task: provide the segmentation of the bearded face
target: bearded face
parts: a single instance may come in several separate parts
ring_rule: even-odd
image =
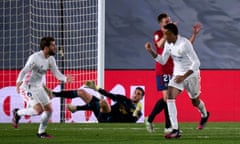
[[[56,53],[56,46],[55,41],[52,41],[49,47],[49,54],[50,56],[54,56]]]

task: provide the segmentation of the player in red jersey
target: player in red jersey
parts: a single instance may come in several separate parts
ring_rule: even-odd
[[[145,118],[145,124],[148,132],[152,132],[154,131],[152,123],[157,114],[159,114],[164,108],[165,120],[165,128],[163,132],[168,133],[172,131],[171,124],[168,113],[168,110],[166,102],[167,97],[168,93],[167,92],[168,84],[172,76],[173,70],[173,61],[171,56],[165,65],[161,65],[160,63],[156,62],[155,66],[156,78],[157,90],[163,94],[163,98],[160,98],[156,103],[151,113],[148,117]],[[162,54],[164,48],[163,47],[164,43],[166,40],[163,33],[164,33],[164,26],[171,22],[171,18],[165,13],[161,13],[158,17],[158,22],[160,26],[160,30],[157,30],[154,34],[154,43],[156,50],[157,54]],[[196,36],[201,29],[201,24],[198,23],[193,26],[193,33],[189,40],[192,44],[193,43],[196,37]]]

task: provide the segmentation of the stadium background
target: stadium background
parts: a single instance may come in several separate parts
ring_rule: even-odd
[[[137,85],[144,86],[146,91],[145,100],[145,115],[149,114],[155,102],[161,95],[156,92],[154,62],[145,50],[143,46],[146,41],[152,41],[153,34],[155,30],[159,29],[156,19],[157,15],[162,12],[166,12],[171,16],[173,21],[178,21],[180,32],[183,36],[190,37],[192,30],[192,25],[196,22],[202,22],[203,28],[196,39],[194,46],[197,52],[201,62],[202,92],[202,96],[211,114],[210,121],[240,121],[239,97],[240,91],[238,86],[240,81],[240,70],[239,57],[240,51],[239,47],[240,43],[239,41],[240,23],[239,9],[240,3],[236,0],[223,1],[211,0],[204,0],[200,1],[194,0],[190,1],[186,0],[166,0],[162,1],[158,0],[120,0],[118,1],[106,0],[106,23],[105,32],[106,36],[105,41],[105,89],[112,90],[117,86],[122,87],[121,92],[129,96],[131,92],[131,87]],[[179,121],[196,121],[200,118],[198,112],[192,107],[187,95],[184,93],[177,99]],[[11,67],[7,64],[0,65],[1,73],[18,71],[23,65],[25,61],[17,61],[14,60],[9,62]],[[1,111],[6,110],[0,115],[4,114],[6,118],[11,116],[10,111],[13,105],[5,106],[4,103],[12,100],[11,93],[9,97],[1,95],[0,103],[1,107]],[[5,78],[1,77],[0,78],[12,83],[1,83],[0,87],[2,91],[5,87],[14,86],[16,77]],[[26,30],[17,32],[21,35],[26,35],[24,41],[28,48],[28,25],[26,22]],[[7,51],[14,48],[0,46],[2,51]],[[11,29],[11,26],[1,26],[1,29]],[[162,116],[158,116],[156,120],[158,122],[163,120]],[[3,37],[7,37],[7,35],[0,34],[1,40],[3,44]],[[26,47],[18,47],[18,49],[23,49]],[[27,50],[25,57],[29,56]],[[8,40],[10,41],[15,37],[12,37]],[[6,6],[5,11],[8,11]],[[26,19],[29,17],[26,14]],[[17,70],[12,68],[18,68]],[[53,88],[56,86],[50,86]]]

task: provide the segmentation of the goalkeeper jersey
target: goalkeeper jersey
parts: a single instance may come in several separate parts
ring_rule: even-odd
[[[139,119],[142,114],[141,110],[140,108],[138,112],[136,117],[133,114],[137,107],[137,104],[133,103],[133,101],[125,96],[118,94],[113,94],[108,92],[103,89],[100,88],[98,91],[98,92],[107,97],[111,99],[116,102],[116,103],[111,106],[111,114],[109,116],[108,122],[135,122]]]

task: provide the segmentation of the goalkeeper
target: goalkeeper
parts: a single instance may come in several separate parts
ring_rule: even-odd
[[[104,99],[99,99],[95,96],[94,96],[82,89],[70,91],[52,92],[52,96],[55,97],[74,98],[79,97],[87,104],[81,106],[67,105],[68,110],[72,112],[73,113],[77,111],[86,110],[92,110],[94,113],[99,122],[135,122],[141,117],[142,113],[141,108],[142,110],[142,106],[141,102],[140,102],[144,95],[144,91],[141,87],[137,87],[131,97],[132,98],[126,98],[128,97],[118,94],[114,94],[110,93],[103,89],[97,87],[94,81],[87,81],[85,86],[99,92],[100,94],[109,98],[113,100],[115,103],[114,105],[110,106],[108,102]]]

